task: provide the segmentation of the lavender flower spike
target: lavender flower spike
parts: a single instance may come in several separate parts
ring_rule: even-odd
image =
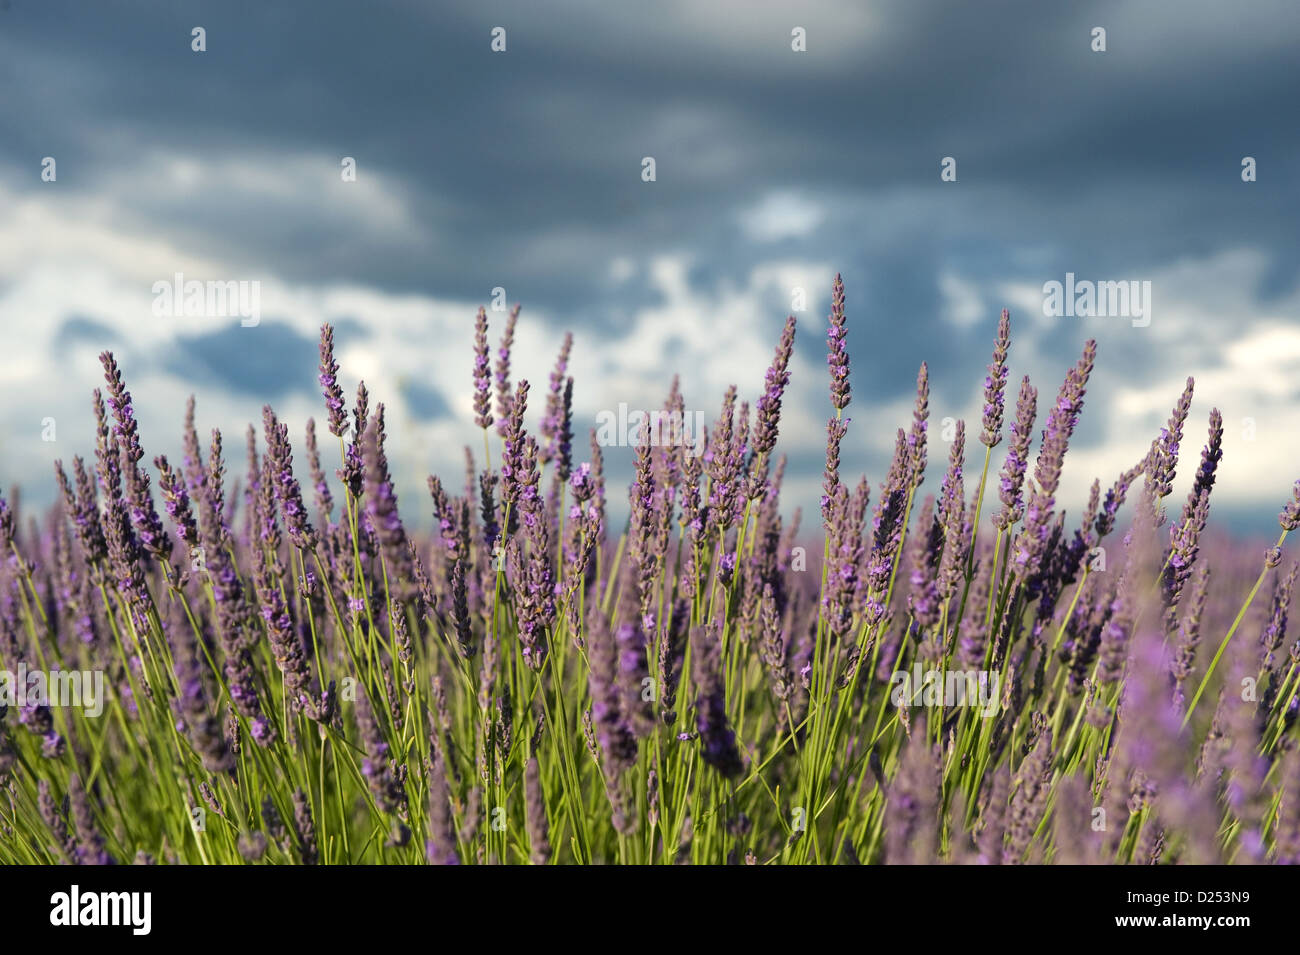
[[[928,364],[922,361],[917,378],[917,390],[912,427],[908,435],[910,482],[913,492],[923,482],[927,461],[926,435],[929,412],[928,405],[929,391]]]
[[[832,405],[837,409],[837,414],[847,407],[850,401],[849,358],[845,343],[847,331],[846,325],[844,288],[841,276],[837,274],[833,287],[832,300],[832,307],[827,335],[828,353],[827,363],[830,369],[830,391]]]
[[[507,433],[509,425],[508,420],[510,413],[512,401],[510,382],[510,362],[515,330],[520,308],[517,304],[510,312],[499,347],[495,378],[497,394],[497,423],[498,433],[504,437]]]
[[[392,762],[389,745],[379,723],[367,689],[359,687],[355,707],[361,745],[365,755],[362,762],[362,774],[366,779],[376,805],[382,812],[393,813],[405,804],[405,794],[400,777]]]
[[[1284,531],[1290,532],[1300,525],[1300,480],[1297,480],[1293,488],[1293,497],[1291,501],[1287,502],[1279,516],[1279,524]]]
[[[328,528],[333,509],[333,497],[321,465],[317,441],[314,418],[307,418],[305,444],[307,451],[309,470],[314,490],[318,519],[322,528]]]
[[[272,478],[274,489],[290,538],[296,547],[306,551],[314,550],[317,535],[309,520],[302,496],[300,487],[293,470],[292,453],[287,426],[279,422],[270,406],[263,407],[263,419],[267,450],[266,455]]]
[[[283,599],[277,582],[264,560],[254,558],[254,581],[275,662],[283,677],[286,698],[292,710],[305,712],[312,719],[319,718],[306,652]]]
[[[347,430],[347,419],[346,404],[337,378],[339,367],[334,357],[333,327],[327,323],[321,326],[319,379],[328,412],[328,424],[330,433],[341,438]]]
[[[543,464],[549,463],[558,451],[558,443],[563,424],[564,414],[564,396],[567,368],[573,341],[572,333],[566,332],[553,370],[550,375],[545,408],[539,427],[539,432],[546,441],[541,443],[539,458]]]
[[[934,862],[939,843],[939,797],[942,791],[942,774],[940,752],[928,742],[923,715],[903,750],[896,776],[888,785],[885,812],[885,860],[891,864],[926,864]]]
[[[832,505],[837,495],[837,490],[841,484],[839,474],[841,447],[850,419],[833,417],[828,420],[826,461],[823,479],[823,493],[821,497],[821,507],[824,526],[829,530],[832,522]]]
[[[385,406],[381,403],[377,406],[373,421],[367,429],[363,449],[363,471],[366,519],[379,542],[388,570],[390,587],[394,593],[404,592],[411,580],[408,540],[401,518],[384,448],[385,436]]]
[[[176,528],[179,537],[188,550],[198,546],[198,532],[183,477],[170,467],[166,456],[157,456],[154,460],[155,467],[159,470],[159,485],[164,501],[165,507]]]
[[[721,634],[715,621],[699,629],[692,642],[699,651],[694,659],[695,682],[698,692],[696,704],[697,716],[697,727],[702,745],[702,759],[725,777],[733,778],[743,773],[744,765],[727,715],[722,670],[722,655]]]
[[[990,448],[997,446],[1002,440],[1001,430],[1003,419],[1005,399],[1005,388],[1008,376],[1006,361],[1010,343],[1009,322],[1009,311],[1003,308],[998,327],[998,332],[993,351],[993,362],[989,365],[984,390],[983,429],[980,436],[981,443]]]
[[[637,740],[625,711],[619,678],[619,647],[604,615],[596,605],[588,615],[587,639],[590,664],[589,681],[592,720],[604,759],[606,776],[616,776],[632,765],[637,756]]]
[[[475,423],[479,428],[488,429],[493,423],[491,407],[491,374],[487,336],[488,324],[486,310],[480,307],[476,316],[475,325],[474,363],[473,370]]]
[[[1031,386],[1029,378],[1025,376],[1022,381],[1017,402],[1016,418],[1011,427],[1010,447],[1003,467],[999,491],[1002,508],[994,517],[995,526],[1005,530],[1016,523],[1023,515],[1023,481],[1027,469],[1029,449],[1036,412],[1037,390]]]
[[[1035,486],[1031,491],[1026,509],[1025,527],[1017,537],[1012,559],[1021,581],[1031,580],[1037,573],[1047,550],[1052,524],[1052,510],[1068,443],[1082,408],[1087,383],[1095,357],[1096,343],[1091,340],[1086,343],[1082,357],[1063,382],[1056,403],[1049,413],[1043,435],[1043,442],[1035,467]]]
[[[526,380],[521,380],[518,384],[515,395],[509,400],[508,409],[498,423],[504,443],[501,471],[502,481],[502,506],[510,511],[511,517],[507,535],[513,532],[522,505],[521,501],[530,490],[535,494],[535,488],[525,482],[531,468],[526,458],[526,436],[523,423],[530,386]]]
[[[752,443],[753,455],[768,455],[775,446],[783,393],[789,381],[788,365],[792,353],[796,322],[795,316],[789,316],[784,327],[771,365],[766,373],[764,394],[759,399],[756,409],[756,419]]]
[[[1222,459],[1223,418],[1219,408],[1213,408],[1210,413],[1207,443],[1203,449],[1201,459],[1192,488],[1184,505],[1179,524],[1186,524],[1196,509],[1202,495],[1208,496],[1214,485],[1218,466]]]
[[[208,772],[226,772],[235,768],[235,760],[222,731],[221,720],[211,709],[203,678],[203,668],[196,636],[179,600],[173,600],[170,607],[168,621],[168,632],[175,659],[175,671],[180,692],[179,698],[173,704],[176,712],[178,729],[183,729]]]
[[[95,824],[88,796],[78,775],[74,774],[69,778],[68,793],[76,842],[75,856],[79,865],[112,865],[115,861],[105,848],[104,840]]]
[[[1188,377],[1185,388],[1173,410],[1166,426],[1154,443],[1152,449],[1151,474],[1157,499],[1163,498],[1171,492],[1182,435],[1183,427],[1190,408],[1194,386],[1194,378]]]
[[[139,463],[144,453],[140,444],[131,395],[126,389],[120,370],[111,352],[105,351],[99,356],[105,371],[108,391],[108,404],[116,423],[114,434],[123,459],[123,470],[129,514],[141,546],[160,563],[167,563],[171,557],[174,545],[166,533],[156,510],[150,491],[149,477],[141,468]]]

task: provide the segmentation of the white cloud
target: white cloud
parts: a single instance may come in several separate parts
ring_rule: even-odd
[[[1155,311],[1149,328],[1134,328],[1111,319],[1094,319],[1095,325],[1031,315],[1032,321],[1017,323],[1013,308],[1012,385],[1018,372],[1030,371],[1039,389],[1039,428],[1065,368],[1051,369],[1041,357],[1041,347],[1062,321],[1075,322],[1071,329],[1076,335],[1097,334],[1102,344],[1085,403],[1084,418],[1102,421],[1101,439],[1084,447],[1077,440],[1068,455],[1060,498],[1078,512],[1094,476],[1106,484],[1140,459],[1169,416],[1190,374],[1196,380],[1193,403],[1184,432],[1174,500],[1187,491],[1205,441],[1209,410],[1218,406],[1225,419],[1224,455],[1213,500],[1241,507],[1279,508],[1300,470],[1294,448],[1300,425],[1296,372],[1300,365],[1300,291],[1261,308],[1253,298],[1268,259],[1260,251],[1235,249],[1198,259],[1181,260],[1151,274]],[[1137,377],[1107,357],[1127,347],[1151,356]],[[1010,301],[1019,296],[1026,311],[1037,291],[1024,286],[1002,286]]]
[[[943,316],[946,321],[959,328],[968,328],[987,317],[987,309],[977,284],[967,280],[951,271],[945,270],[939,276],[939,288],[943,301]]]
[[[242,470],[242,430],[247,421],[259,422],[262,398],[174,378],[157,359],[180,338],[214,330],[213,318],[156,319],[151,312],[151,283],[178,270],[194,276],[239,276],[239,266],[123,222],[117,202],[73,198],[53,190],[21,198],[0,192],[11,214],[0,221],[0,325],[9,330],[0,359],[1,484],[24,482],[31,500],[49,499],[49,461],[94,448],[88,395],[101,381],[94,341],[55,350],[55,334],[71,315],[103,324],[125,343],[117,347],[140,415],[147,451],[175,453],[185,396],[197,389],[201,427],[224,430],[233,473]],[[1094,475],[1107,483],[1138,460],[1168,414],[1188,372],[1197,376],[1196,399],[1185,437],[1178,495],[1194,470],[1210,405],[1221,407],[1227,422],[1226,453],[1215,499],[1256,506],[1279,507],[1296,477],[1295,437],[1300,431],[1294,381],[1300,357],[1300,293],[1262,307],[1252,304],[1269,260],[1256,250],[1240,249],[1197,260],[1179,261],[1150,275],[1155,291],[1153,325],[1143,330],[1120,323],[1096,326],[1104,342],[1084,411],[1094,443],[1071,448],[1059,500],[1076,516]],[[697,260],[678,252],[642,258],[620,255],[606,266],[612,283],[641,276],[658,298],[633,310],[612,333],[577,335],[569,372],[575,377],[576,447],[580,456],[596,413],[625,401],[632,407],[658,407],[678,370],[688,407],[712,419],[728,384],[754,402],[795,287],[806,289],[779,449],[815,466],[825,443],[826,385],[823,332],[834,267],[821,261],[777,258],[759,262],[743,277],[703,284],[691,277]],[[433,471],[459,483],[465,444],[481,454],[481,438],[472,424],[470,369],[473,318],[478,303],[332,283],[298,284],[269,273],[262,278],[262,312],[311,340],[322,322],[346,315],[366,334],[341,338],[342,377],[350,389],[361,377],[388,409],[394,462],[405,512],[422,515],[423,477]],[[1041,287],[1024,281],[981,283],[949,269],[937,275],[945,321],[960,329],[990,319],[1004,303],[1013,309],[1009,420],[1020,374],[1033,375],[1044,414],[1069,363],[1047,354],[1055,335],[1089,335],[1089,325],[1043,318]],[[891,452],[895,428],[910,420],[911,393],[867,405],[855,390],[845,469],[870,460],[873,471]],[[544,405],[546,383],[561,337],[558,321],[525,305],[514,355],[514,375],[534,382],[534,413]],[[792,194],[773,193],[751,208],[742,222],[755,238],[802,235],[817,229],[821,208]],[[968,490],[976,479],[984,353],[965,362],[970,384],[956,408],[934,407],[934,435],[943,416],[965,417],[968,428]],[[174,157],[158,161],[159,189],[183,193],[243,172],[221,160],[198,162]],[[403,387],[413,382],[431,389],[449,404],[452,420],[426,421],[414,412]],[[275,403],[297,437],[308,415],[321,417],[320,399],[305,389]],[[1127,345],[1153,354],[1141,377],[1111,367],[1107,354]],[[402,215],[378,183],[371,225],[404,228]],[[790,490],[807,509],[816,507],[816,480],[792,479]],[[58,442],[39,441],[41,420],[49,415],[58,421]],[[877,354],[876,359],[917,364],[926,354]],[[492,347],[499,337],[503,315],[490,311]],[[250,197],[266,185],[251,175],[240,188]],[[855,356],[855,381],[870,373],[862,356]],[[945,452],[937,439],[931,462],[940,469]],[[1255,440],[1245,440],[1247,418],[1254,420]]]
[[[791,238],[801,238],[812,234],[825,219],[825,211],[820,204],[802,195],[786,192],[767,193],[755,204],[741,212],[739,217],[742,230],[751,239],[764,242],[773,242]]]

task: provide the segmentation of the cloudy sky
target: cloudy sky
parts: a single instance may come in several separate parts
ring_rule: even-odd
[[[316,328],[336,323],[345,386],[361,378],[388,409],[405,511],[424,512],[423,475],[460,476],[463,444],[481,447],[469,404],[473,312],[500,286],[522,309],[516,372],[542,387],[565,330],[575,331],[576,424],[581,434],[604,408],[657,406],[677,371],[690,409],[713,416],[728,383],[753,400],[795,288],[806,288],[781,447],[791,458],[791,497],[814,508],[828,411],[823,342],[833,274],[842,272],[847,290],[854,393],[845,467],[881,479],[895,428],[906,421],[918,363],[931,363],[933,418],[978,418],[983,373],[1000,308],[1013,312],[1012,380],[1029,373],[1047,401],[1088,337],[1099,340],[1099,361],[1066,470],[1064,504],[1076,511],[1093,477],[1108,481],[1140,457],[1190,374],[1198,379],[1182,474],[1190,474],[1213,405],[1228,421],[1216,514],[1240,530],[1267,531],[1300,470],[1300,288],[1297,284],[1300,128],[1295,121],[1300,17],[1293,0],[1126,2],[721,2],[337,2],[0,0],[0,484],[37,503],[51,499],[50,461],[93,449],[89,403],[102,348],[116,351],[135,397],[147,452],[176,452],[185,396],[197,392],[201,428],[221,427],[239,461],[242,430],[269,400],[296,432],[322,409],[315,382]],[[243,328],[237,316],[155,316],[152,286],[181,272],[187,279],[260,281],[261,324]],[[1152,321],[1044,316],[1044,282],[1078,279],[1150,281]],[[1242,157],[1256,159],[1257,182],[1242,182]],[[956,182],[940,181],[943,157],[956,159]],[[356,158],[356,182],[342,181],[342,157]],[[206,52],[191,50],[193,27],[206,30]],[[642,181],[642,158],[655,158],[656,182]],[[1093,52],[1093,27],[1106,29],[1106,52]],[[44,157],[56,159],[56,181],[42,181]],[[505,28],[506,51],[492,51],[493,28]],[[56,441],[42,441],[43,419],[56,419]],[[791,50],[794,28],[806,31],[806,52]]]

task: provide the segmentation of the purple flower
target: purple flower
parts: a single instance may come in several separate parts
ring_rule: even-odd
[[[550,375],[545,409],[539,425],[539,431],[542,437],[546,439],[541,445],[539,458],[544,465],[556,458],[559,451],[559,446],[565,430],[567,414],[565,408],[566,371],[573,341],[572,333],[566,333],[553,370]],[[571,405],[571,390],[568,401]]]
[[[310,475],[315,496],[318,519],[322,528],[327,528],[331,519],[333,507],[333,498],[325,475],[322,469],[316,434],[314,418],[308,418],[306,425],[306,434],[305,441]]]
[[[827,334],[828,354],[827,362],[830,369],[830,392],[832,405],[841,413],[848,405],[850,400],[849,357],[846,348],[847,329],[846,325],[844,288],[841,276],[837,274],[833,287],[832,298],[832,307]]]
[[[111,352],[104,351],[100,356],[105,372],[108,390],[108,406],[115,420],[114,437],[122,458],[121,467],[125,480],[127,510],[139,542],[145,551],[161,563],[169,562],[174,546],[164,530],[150,493],[149,476],[138,466],[143,454],[138,437],[138,428],[134,415],[131,396],[126,390],[120,371]]]
[[[794,681],[785,650],[785,641],[772,587],[766,584],[761,601],[762,627],[762,640],[760,655],[768,673],[770,689],[778,711],[777,715],[783,729],[788,730],[787,704],[794,690]]]
[[[1132,483],[1142,471],[1142,464],[1120,475],[1105,496],[1105,500],[1096,519],[1096,535],[1099,540],[1105,538],[1113,530],[1118,510],[1122,507]]]
[[[576,500],[580,503],[584,503],[590,499],[595,492],[592,476],[592,465],[588,462],[582,462],[571,476],[570,481]]]
[[[368,525],[378,540],[387,571],[388,586],[391,592],[404,596],[411,581],[410,557],[406,533],[398,511],[397,499],[384,450],[385,434],[384,404],[380,403],[376,407],[373,423],[366,431],[363,455],[365,510]]]
[[[539,476],[536,469],[536,444],[528,440],[523,424],[530,384],[524,379],[517,384],[515,396],[509,401],[509,408],[499,423],[503,437],[503,456],[501,468],[502,484],[502,506],[509,514],[510,519],[506,531],[507,536],[512,534],[517,526],[520,512],[527,509],[527,504],[537,493],[536,484]]]
[[[990,596],[991,584],[991,562],[977,562],[973,570],[973,576],[967,604],[967,609],[960,622],[957,658],[963,669],[981,669],[985,664],[988,639],[988,629],[985,624],[985,610]]]
[[[938,582],[938,566],[943,547],[943,527],[935,514],[935,499],[931,496],[925,499],[918,518],[918,534],[909,546],[911,570],[910,577],[911,591],[908,597],[908,607],[918,629],[923,633],[940,622],[941,610],[940,594]],[[938,662],[936,658],[931,657],[928,662]]]
[[[709,477],[709,510],[718,527],[724,532],[735,521],[740,501],[740,471],[745,449],[748,429],[748,406],[742,403],[738,422],[736,412],[736,389],[734,385],[726,390],[720,415],[709,437],[708,448],[704,455]]]
[[[664,498],[656,484],[648,424],[643,422],[640,430],[636,452],[634,476],[629,492],[631,510],[628,534],[629,548],[629,566],[635,573],[635,589],[640,599],[639,616],[650,614],[655,581],[661,555],[658,546],[658,531],[661,521]]]
[[[361,497],[364,480],[364,469],[363,450],[365,446],[365,436],[370,424],[368,407],[369,395],[363,380],[358,386],[356,402],[353,412],[353,439],[347,446],[344,453],[343,467],[336,469],[336,475],[344,485],[352,498],[357,499]]]
[[[73,459],[75,487],[63,470],[61,461],[55,461],[56,473],[67,509],[73,520],[73,524],[85,559],[89,564],[97,564],[106,557],[106,545],[101,523],[95,486],[86,469],[82,458],[78,456]]]
[[[495,489],[497,481],[497,476],[489,471],[484,471],[479,477],[479,494],[480,516],[483,526],[482,541],[490,551],[497,546],[500,533],[495,498]]]
[[[453,611],[453,618],[459,646],[463,656],[468,659],[473,654],[473,644],[466,578],[466,560],[458,558],[452,562],[450,577]]]
[[[159,471],[159,486],[168,514],[176,528],[179,537],[188,550],[198,545],[198,531],[191,509],[189,497],[182,478],[170,467],[165,456],[159,456],[154,459],[155,466]]]
[[[619,646],[598,606],[593,608],[588,618],[587,643],[590,667],[589,686],[592,702],[592,720],[605,762],[607,775],[616,776],[631,766],[637,756],[637,741],[625,705],[619,678]]]
[[[525,538],[528,552],[526,558],[519,558],[519,548],[513,548],[511,552],[515,559],[512,576],[516,582],[516,612],[524,662],[530,669],[540,670],[547,651],[547,630],[554,621],[556,613],[550,523],[543,512],[543,503],[539,497],[533,496],[522,499]]]
[[[994,517],[994,524],[1005,531],[1023,517],[1023,482],[1027,467],[1029,449],[1036,412],[1037,390],[1031,386],[1029,378],[1025,376],[1022,381],[1018,397],[1016,418],[1011,427],[1010,447],[1002,471],[999,489],[999,497],[1003,507]]]
[[[281,593],[280,586],[267,561],[254,557],[253,573],[256,590],[271,649],[277,666],[283,677],[285,696],[292,710],[305,712],[311,719],[319,719],[313,682],[305,649]]]
[[[759,456],[765,456],[770,454],[775,445],[781,409],[782,397],[790,376],[788,366],[793,349],[796,321],[794,316],[789,316],[784,327],[771,364],[765,376],[765,390],[757,404],[752,446],[752,454]],[[751,491],[751,498],[759,496]]]
[[[487,336],[488,323],[486,310],[480,306],[475,319],[475,341],[474,350],[475,358],[473,368],[475,422],[479,428],[488,429],[493,423],[491,408],[491,374]]]
[[[382,813],[394,813],[405,804],[405,792],[390,756],[390,748],[371,702],[370,693],[365,687],[359,687],[355,707],[361,747],[365,755],[362,761],[362,771],[377,806]]]
[[[509,314],[499,348],[495,374],[495,381],[497,393],[497,426],[499,434],[504,437],[508,434],[512,400],[510,381],[510,362],[516,325],[521,306],[516,305]]]
[[[1044,727],[1038,735],[1032,749],[1022,762],[1015,775],[1015,781],[1007,815],[1007,839],[1002,860],[1004,864],[1019,864],[1023,861],[1043,817],[1050,793],[1053,767],[1052,732],[1051,727]]]
[[[1175,681],[1171,698],[1180,715],[1186,704],[1185,685],[1194,668],[1208,589],[1209,573],[1208,566],[1202,563],[1196,570],[1192,582],[1192,588],[1182,610],[1181,619],[1177,626],[1175,644],[1177,653],[1170,667]]]
[[[264,432],[267,445],[266,461],[272,487],[291,539],[295,546],[309,552],[315,548],[316,534],[309,521],[299,484],[293,472],[292,453],[286,426],[277,419],[270,406],[266,405],[263,409]]]
[[[339,367],[334,357],[333,327],[327,323],[321,326],[319,381],[327,408],[329,433],[341,438],[347,430],[347,416],[345,400],[337,378]]]
[[[1154,492],[1157,499],[1167,496],[1171,491],[1176,469],[1183,428],[1190,407],[1194,385],[1194,379],[1189,377],[1186,382],[1186,386],[1172,412],[1167,425],[1153,444],[1151,452],[1151,477],[1154,483]]]
[[[891,864],[926,864],[934,862],[939,843],[939,800],[942,790],[941,761],[937,746],[931,746],[927,739],[924,716],[922,716],[903,750],[897,773],[888,786],[884,820],[885,834],[885,860]]]
[[[571,467],[573,434],[572,429],[574,379],[570,376],[566,381],[561,403],[560,422],[555,442],[556,479],[562,483],[568,479]]]
[[[1005,391],[1008,375],[1006,360],[1009,348],[1009,310],[1003,309],[999,322],[993,353],[993,361],[989,366],[984,388],[983,426],[979,441],[990,448],[997,446],[1002,440],[1001,431],[1004,411]]]
[[[304,865],[316,865],[318,851],[315,827],[312,817],[310,803],[305,792],[300,789],[295,789],[291,796],[294,809],[294,832],[298,846],[300,862]]]
[[[912,426],[907,439],[909,454],[909,468],[910,486],[914,492],[923,482],[927,461],[926,435],[929,412],[928,404],[929,392],[928,363],[922,361],[917,378],[916,395]]]
[[[1291,501],[1287,502],[1279,516],[1279,523],[1283,530],[1289,532],[1300,526],[1300,480],[1296,481],[1293,490],[1293,497]]]
[[[235,767],[234,757],[223,734],[221,721],[211,707],[204,681],[204,670],[196,635],[180,601],[173,601],[168,619],[168,632],[175,662],[175,672],[180,693],[174,704],[178,716],[179,728],[183,729],[208,772],[227,772]]]
[[[903,522],[907,504],[908,486],[908,452],[905,433],[899,428],[896,438],[895,453],[874,512],[872,527],[872,546],[867,563],[864,604],[868,621],[873,627],[887,620],[890,610],[885,604],[885,597],[904,533]],[[882,667],[886,664],[884,653],[881,662]]]
[[[938,592],[945,603],[954,593],[961,579],[969,545],[965,496],[963,477],[965,426],[963,421],[958,420],[949,455],[949,467],[945,475],[937,505],[937,518],[943,532],[943,546],[938,579]]]
[[[144,554],[130,520],[130,508],[122,493],[121,455],[111,435],[100,452],[100,476],[105,498],[103,522],[108,564],[119,590],[131,611],[137,630],[142,632],[148,629],[148,617],[153,605],[142,566]]]
[[[1261,671],[1267,674],[1274,674],[1277,662],[1276,655],[1286,635],[1290,604],[1297,578],[1300,573],[1300,561],[1293,564],[1286,578],[1276,582],[1271,604],[1269,620],[1260,638],[1260,644],[1262,648]],[[1264,709],[1269,710],[1277,687],[1275,678],[1265,696],[1266,703]]]
[[[850,418],[831,418],[828,422],[827,429],[828,437],[821,504],[823,524],[829,531],[832,519],[831,506],[836,494],[836,490],[840,485],[839,471],[841,446]]]
[[[250,656],[252,641],[249,634],[251,613],[242,583],[228,551],[228,533],[221,518],[224,505],[222,481],[223,472],[221,434],[213,430],[208,471],[199,508],[202,567],[211,581],[215,610],[216,630],[224,658],[224,676],[235,709],[251,723],[254,737],[261,745],[269,745],[275,738],[274,728],[263,716]]]
[[[722,668],[722,648],[720,631],[716,622],[697,629],[692,639],[694,651],[694,679],[697,690],[696,705],[696,726],[702,746],[701,755],[705,762],[725,777],[733,778],[743,773],[744,765],[727,713]]]
[[[105,842],[95,823],[90,801],[79,775],[74,773],[69,777],[68,790],[71,817],[76,843],[75,855],[78,865],[113,865],[115,861],[105,848]]]
[[[192,497],[198,496],[205,481],[205,473],[200,444],[195,424],[195,400],[192,394],[187,401],[183,425],[183,467],[187,487]]]
[[[863,549],[863,529],[870,487],[864,479],[853,495],[844,485],[837,485],[830,507],[831,522],[829,531],[827,576],[823,604],[826,624],[831,634],[842,636],[849,632],[858,590],[859,570]]]
[[[1046,554],[1052,523],[1052,512],[1065,454],[1082,406],[1087,383],[1095,357],[1096,343],[1090,340],[1086,343],[1082,357],[1063,382],[1056,403],[1049,412],[1035,469],[1035,485],[1031,490],[1025,512],[1025,524],[1013,547],[1012,561],[1019,579],[1024,582],[1035,577]]]

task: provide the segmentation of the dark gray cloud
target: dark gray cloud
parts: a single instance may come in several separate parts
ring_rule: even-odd
[[[85,343],[99,349],[110,348],[122,340],[108,324],[82,315],[73,315],[64,321],[52,339],[52,346],[58,353],[69,347]]]
[[[745,269],[753,250],[735,241],[733,211],[771,188],[803,188],[842,209],[802,248],[843,260],[874,260],[887,249],[925,276],[940,256],[1005,264],[1007,248],[1048,246],[1080,269],[1141,269],[1189,252],[1249,240],[1293,254],[1297,161],[1291,46],[1271,41],[1272,33],[1297,30],[1286,4],[1245,3],[1231,16],[1232,31],[1206,36],[1222,18],[1211,3],[1171,5],[1135,16],[1118,4],[1079,9],[1043,4],[877,4],[879,28],[861,30],[861,56],[823,54],[854,5],[829,5],[770,18],[772,35],[756,42],[650,7],[601,13],[578,4],[571,13],[525,5],[439,4],[437,15],[416,3],[313,3],[304,17],[292,5],[15,2],[3,15],[5,153],[16,163],[55,153],[71,188],[96,189],[152,149],[240,157],[269,177],[303,174],[288,157],[357,157],[362,174],[381,174],[397,185],[420,237],[398,248],[371,234],[359,249],[330,166],[319,168],[318,203],[272,202],[236,180],[168,204],[139,182],[138,225],[273,263],[279,273],[308,280],[324,275],[477,298],[499,284],[525,300],[570,311],[599,295],[596,278],[605,257],[679,245],[699,249],[716,269]],[[859,216],[880,200],[912,189],[926,198],[869,221]],[[1242,155],[1260,159],[1262,180],[1246,191],[1235,174]],[[790,54],[784,20],[807,27],[809,53]],[[1089,52],[1091,21],[1110,23],[1108,53]],[[919,313],[932,306],[902,274],[897,289]],[[650,187],[637,178],[642,155],[656,156],[660,180]],[[497,22],[508,29],[508,52],[490,53],[488,30]],[[938,159],[958,158],[959,184],[939,184]],[[198,22],[208,30],[208,52],[191,53],[187,33]],[[898,305],[884,288],[882,309]]]
[[[161,358],[165,370],[179,378],[205,384],[215,384],[237,394],[274,399],[312,387],[316,374],[315,339],[300,335],[285,325],[265,318],[253,336],[238,325],[199,335],[177,337],[174,346]]]
[[[42,155],[59,157],[60,191],[113,201],[118,230],[303,285],[335,282],[477,302],[495,287],[583,335],[617,341],[635,310],[657,304],[662,294],[640,273],[611,284],[610,261],[686,255],[693,286],[742,285],[756,262],[780,258],[828,264],[848,281],[855,397],[894,402],[909,393],[921,357],[931,361],[936,407],[968,399],[1006,286],[1037,287],[1064,274],[1141,279],[1240,248],[1259,252],[1265,264],[1246,304],[1265,310],[1297,292],[1300,130],[1292,120],[1300,23],[1288,1],[1066,4],[933,2],[657,5],[371,2],[138,4],[13,0],[0,13],[0,173],[19,199],[43,187],[33,171]],[[269,319],[255,351],[236,329],[178,340],[161,361],[172,373],[271,398],[313,388],[313,344]],[[1091,335],[1113,374],[1134,379],[1172,360],[1159,339],[1123,326],[1048,325],[1030,314],[1042,360],[1061,373]],[[771,193],[790,194],[821,211],[815,227],[765,237],[742,223]],[[962,327],[945,322],[944,273],[968,283],[984,302],[988,318]],[[451,413],[440,385],[408,384],[411,412],[435,420]],[[356,156],[362,180],[383,186],[359,198],[338,181],[340,157]],[[176,169],[188,156],[208,164],[197,186]],[[790,52],[789,29],[807,28],[808,53]],[[941,157],[957,158],[958,182],[939,182]],[[1106,54],[1088,49],[1092,26],[1108,28]],[[489,30],[507,28],[508,53],[490,52]],[[1240,159],[1258,159],[1259,182],[1241,183]],[[1081,443],[1105,440],[1102,425],[1084,418]],[[85,341],[97,329],[70,319],[62,333]],[[206,27],[208,52],[190,52],[189,30]],[[658,182],[640,182],[640,159],[655,156]],[[1184,337],[1222,340],[1223,329],[1187,327]],[[781,307],[754,320],[775,337]],[[811,314],[825,313],[829,290],[815,289]],[[853,465],[879,464],[849,449]],[[1057,382],[1039,382],[1044,401]]]
[[[450,409],[446,400],[438,390],[422,382],[402,380],[399,384],[399,389],[412,413],[419,418],[432,421],[440,420],[450,416]]]

